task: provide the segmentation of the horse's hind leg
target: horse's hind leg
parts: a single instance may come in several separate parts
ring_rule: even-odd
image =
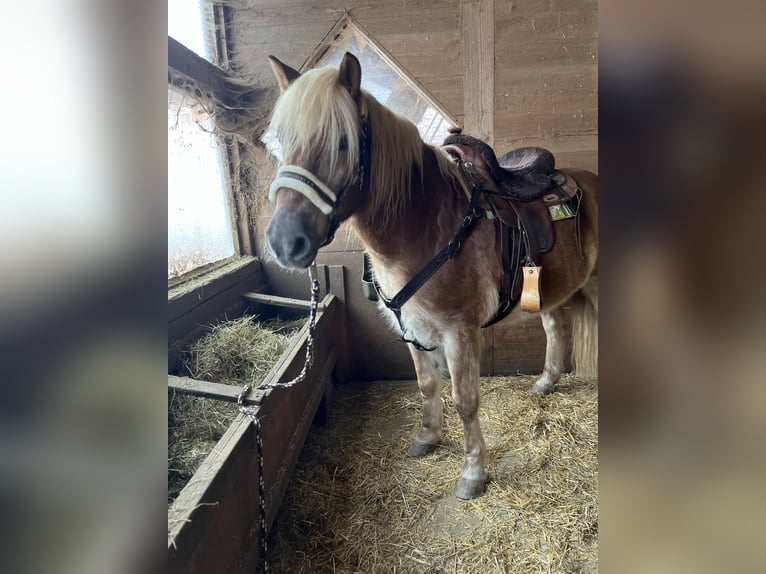
[[[481,335],[479,329],[472,330],[468,333],[460,332],[445,345],[445,354],[452,381],[452,394],[455,406],[463,424],[464,436],[464,465],[454,494],[461,499],[470,499],[480,496],[485,490],[487,478],[485,467],[485,445],[479,424],[478,413],[480,394],[479,364]]]
[[[443,380],[441,370],[445,360],[439,349],[429,352],[419,351],[409,346],[413,359],[422,400],[421,427],[412,442],[408,452],[409,456],[416,457],[422,457],[433,451],[440,441],[443,431],[443,404],[440,394],[441,385]]]
[[[540,314],[547,341],[546,348],[545,364],[543,373],[531,389],[532,393],[543,394],[552,392],[555,385],[559,380],[563,371],[566,345],[564,327],[565,315],[562,307],[557,307],[549,311],[541,311]]]

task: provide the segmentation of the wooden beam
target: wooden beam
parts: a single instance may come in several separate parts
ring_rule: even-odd
[[[276,86],[269,84],[258,84],[233,76],[199,56],[169,36],[168,41],[168,81],[169,85],[199,102],[210,112],[215,112],[214,117],[217,128],[224,132],[240,135],[245,141],[254,142],[261,136],[267,125],[267,120],[278,94]]]
[[[174,71],[183,75],[200,85],[200,94],[190,94],[207,100],[216,99],[223,104],[227,102],[226,88],[224,79],[227,74],[223,70],[204,59],[173,38],[168,35],[168,56],[169,82],[178,88],[183,88],[171,80],[170,72]],[[207,89],[208,93],[203,93],[202,89]]]
[[[168,291],[168,321],[177,319],[191,310],[217,295],[240,284],[251,275],[257,275],[256,281],[263,284],[261,264],[260,260],[250,257],[229,259],[226,264],[194,277],[190,277],[185,281],[179,283]]]
[[[252,303],[297,309],[309,311],[311,306],[310,301],[261,293],[252,292],[248,292],[241,295],[241,298],[246,301]],[[323,310],[324,302],[318,304],[318,310]]]
[[[168,390],[180,394],[197,396],[230,402],[236,402],[242,389],[241,387],[183,377],[168,375]],[[252,389],[244,401],[244,405],[256,405],[261,404],[266,393],[263,390]]]
[[[495,40],[494,35],[494,0],[464,0],[462,4],[462,18],[464,33],[464,133],[486,141],[491,147],[494,137],[494,74],[495,70],[494,53]]]

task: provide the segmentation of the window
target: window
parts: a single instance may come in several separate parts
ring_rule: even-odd
[[[175,277],[205,264],[213,262],[235,255],[234,240],[225,183],[221,149],[211,118],[200,107],[188,102],[180,93],[168,88],[168,278]]]
[[[362,88],[371,94],[381,103],[395,112],[407,118],[417,126],[423,140],[432,144],[440,145],[449,134],[448,129],[457,126],[457,122],[413,79],[378,45],[356,24],[346,17],[328,36],[331,40],[320,48],[309,61],[308,68],[327,66],[339,66],[345,52],[351,52],[359,59],[362,69]],[[269,132],[263,138],[264,143],[277,158],[281,159],[276,138]]]
[[[168,92],[168,279],[174,278],[199,267],[233,256],[236,251],[225,172],[226,160],[223,146],[215,130],[212,118],[201,106],[169,87]],[[207,17],[207,0],[168,0],[168,35],[210,62],[214,51],[211,42],[211,19]]]
[[[206,0],[168,0],[168,35],[176,40],[206,60],[213,62],[209,28],[206,22]]]

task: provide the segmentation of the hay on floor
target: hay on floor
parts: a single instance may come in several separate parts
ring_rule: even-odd
[[[270,537],[270,564],[275,572],[399,573],[484,572],[597,572],[597,489],[597,381],[564,376],[555,393],[542,397],[528,393],[535,377],[495,377],[482,379],[481,423],[487,447],[490,479],[486,494],[472,501],[460,501],[452,494],[462,465],[462,426],[444,387],[445,437],[437,451],[421,459],[407,458],[406,451],[419,423],[420,402],[416,382],[394,383],[382,382],[341,386],[336,390],[331,426],[314,428],[304,448]]]
[[[277,319],[259,323],[256,316],[246,316],[238,319],[221,323],[213,327],[209,333],[190,346],[183,363],[188,375],[192,378],[239,386],[247,384],[259,384],[285,350],[295,334],[305,324],[305,319],[289,321]],[[186,395],[170,394],[168,408],[168,504],[171,504],[235,418],[238,410],[230,403]]]

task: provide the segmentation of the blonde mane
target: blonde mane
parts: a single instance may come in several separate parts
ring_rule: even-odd
[[[301,75],[282,95],[277,102],[272,116],[271,127],[282,145],[283,157],[308,158],[320,150],[328,154],[331,172],[335,170],[338,160],[338,143],[345,134],[348,144],[347,159],[350,165],[355,165],[360,159],[358,110],[348,90],[338,82],[338,70],[328,67],[311,70]],[[415,125],[405,118],[387,109],[368,93],[362,89],[360,111],[368,118],[372,141],[370,174],[366,174],[370,182],[369,212],[377,225],[384,226],[399,215],[408,203],[413,187],[423,188],[422,181],[412,182],[413,172],[422,175],[424,143]],[[434,148],[440,173],[465,190],[465,185],[454,165],[442,151]]]

